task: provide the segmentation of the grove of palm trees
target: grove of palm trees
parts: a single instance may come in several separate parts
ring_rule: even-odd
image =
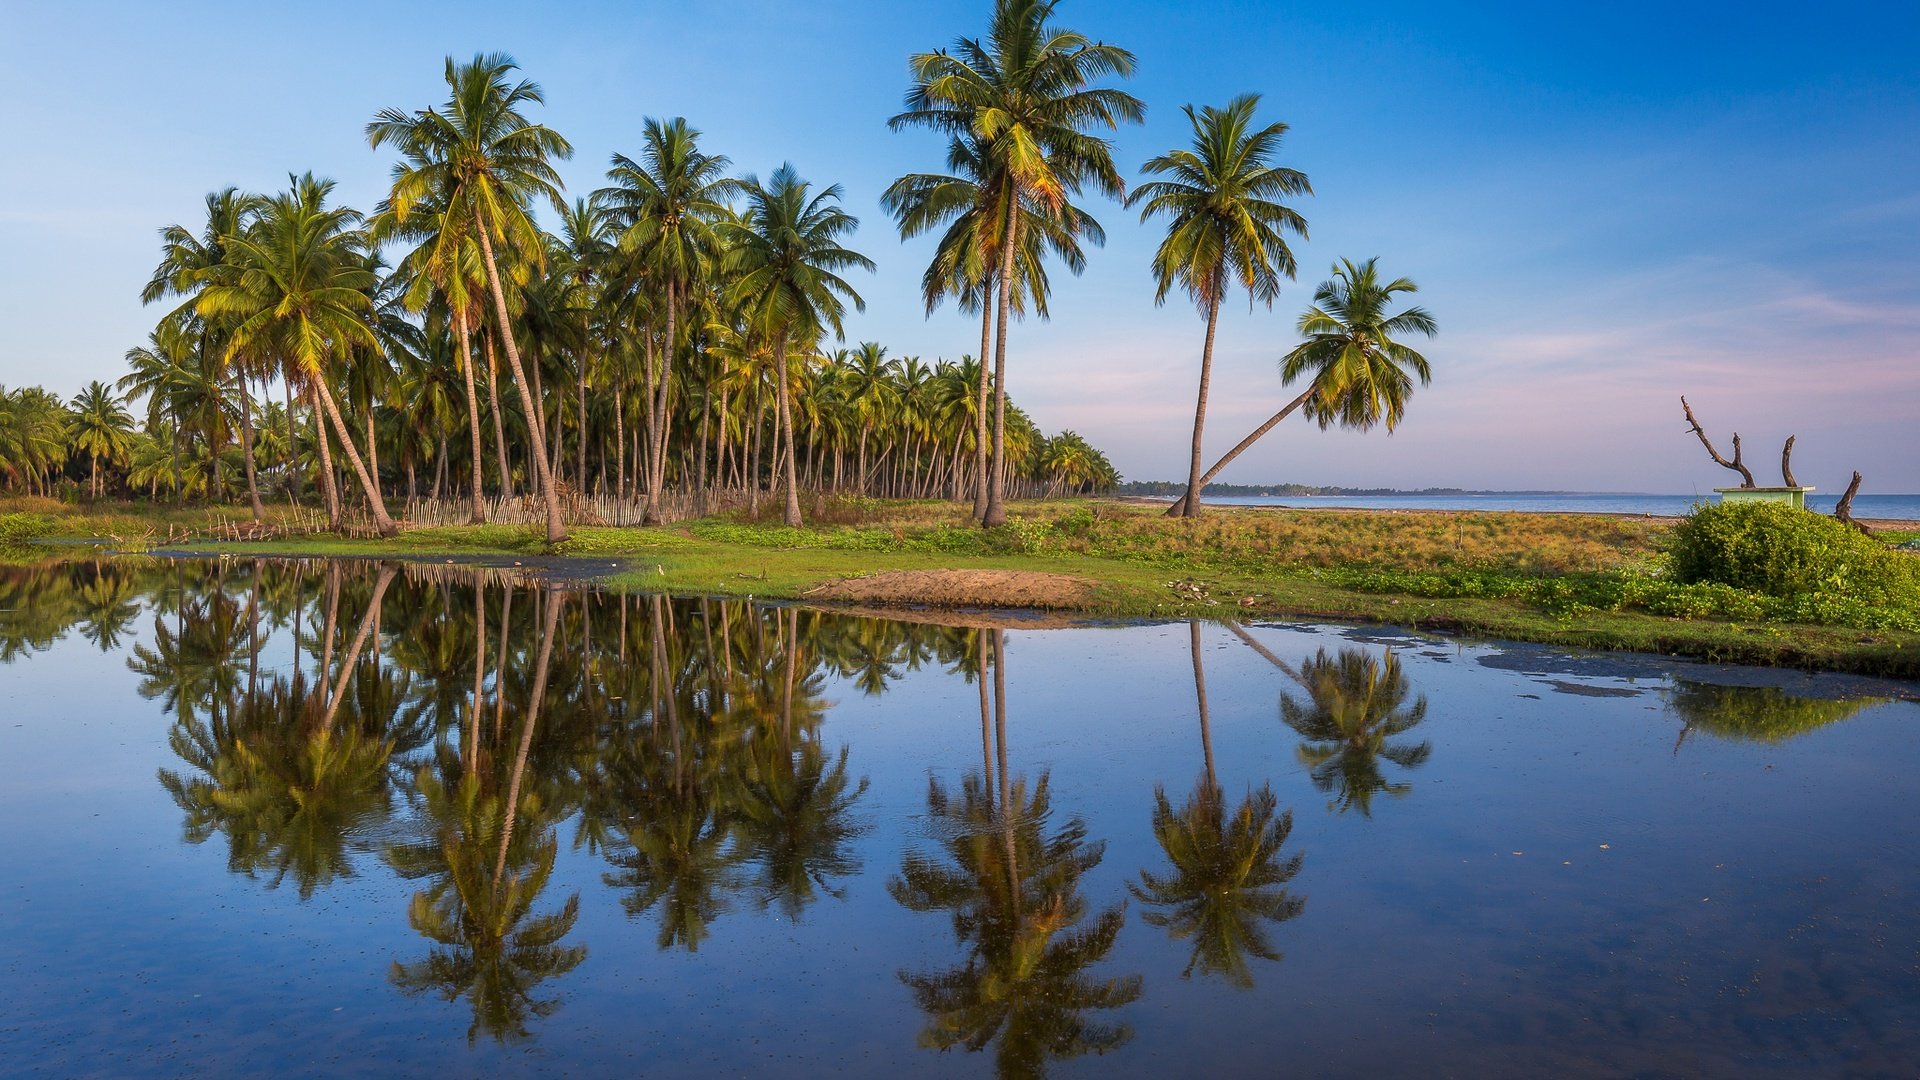
[[[1009,365],[1020,363],[1013,323],[1047,315],[1058,266],[1077,276],[1105,237],[1093,199],[1119,200],[1169,224],[1152,267],[1160,301],[1176,286],[1198,303],[1207,325],[1187,477],[1198,490],[1215,333],[1230,285],[1270,307],[1297,268],[1285,234],[1306,235],[1306,218],[1287,201],[1313,193],[1305,175],[1274,162],[1287,124],[1257,119],[1258,96],[1188,111],[1195,144],[1146,161],[1148,182],[1130,190],[1110,135],[1143,119],[1147,105],[1122,88],[1136,68],[1130,51],[1060,24],[1059,0],[994,0],[983,32],[910,57],[904,107],[880,125],[945,141],[945,169],[901,176],[880,199],[903,238],[938,235],[920,290],[929,316],[947,301],[979,317],[978,346],[931,359],[845,338],[873,265],[841,188],[784,163],[764,174],[741,169],[685,117],[643,119],[635,143],[610,151],[600,187],[570,191],[559,172],[577,148],[541,119],[547,92],[504,53],[445,60],[443,100],[381,108],[364,127],[367,144],[391,163],[391,187],[375,206],[348,207],[321,172],[291,173],[281,190],[210,192],[199,214],[167,226],[143,297],[161,316],[112,388],[95,382],[68,403],[38,388],[0,389],[0,485],[12,493],[213,505],[244,499],[255,522],[273,505],[308,506],[328,523],[392,537],[402,524],[537,523],[553,545],[579,524],[653,524],[725,511],[775,509],[789,527],[835,497],[970,502],[974,520],[1000,526],[1010,498],[1101,493],[1120,479],[1104,452],[1070,429],[1048,436],[1007,395]],[[1320,303],[1301,324],[1311,343],[1345,333],[1347,342],[1288,359],[1285,381],[1311,376],[1300,401],[1322,425],[1393,426],[1427,361],[1388,335],[1435,330],[1419,308],[1389,315],[1372,292],[1355,291],[1353,311]],[[1348,262],[1327,289],[1365,289]],[[1399,278],[1380,297],[1414,287]]]

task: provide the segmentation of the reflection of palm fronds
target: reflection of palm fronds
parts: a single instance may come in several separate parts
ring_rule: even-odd
[[[1423,722],[1427,705],[1424,694],[1408,705],[1409,683],[1391,649],[1377,656],[1366,649],[1346,648],[1331,658],[1323,648],[1300,665],[1298,680],[1309,695],[1306,704],[1283,692],[1280,703],[1283,721],[1306,740],[1298,749],[1299,760],[1309,767],[1311,780],[1319,790],[1335,794],[1335,806],[1342,812],[1353,808],[1370,817],[1372,795],[1382,792],[1398,797],[1412,790],[1409,783],[1387,781],[1379,766],[1382,760],[1408,770],[1423,764],[1431,754],[1431,743],[1393,744],[1388,741]]]
[[[1128,885],[1133,896],[1153,909],[1142,915],[1146,923],[1165,929],[1174,940],[1192,940],[1192,952],[1182,976],[1218,974],[1239,989],[1255,985],[1246,961],[1249,956],[1277,962],[1283,957],[1268,938],[1267,927],[1299,916],[1305,901],[1285,888],[1302,866],[1303,856],[1279,857],[1292,825],[1291,811],[1276,815],[1277,800],[1269,785],[1261,787],[1229,812],[1222,794],[1202,780],[1192,797],[1176,811],[1161,788],[1156,788],[1153,831],[1173,870],[1168,874],[1141,871],[1139,884]]]

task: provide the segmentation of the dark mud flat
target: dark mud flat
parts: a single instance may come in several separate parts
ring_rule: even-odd
[[[1308,1076],[1909,1076],[1920,1048],[1920,707],[1909,684],[1309,625],[922,623],[787,606],[602,593],[527,561],[227,560],[82,561],[0,574],[0,991],[0,1060],[20,1076],[411,1075],[1112,1076],[1269,1075],[1278,1061]]]

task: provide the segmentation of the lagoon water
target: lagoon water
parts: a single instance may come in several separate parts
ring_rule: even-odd
[[[1310,496],[1223,496],[1206,498],[1209,504],[1306,508],[1356,508],[1545,513],[1592,513],[1667,516],[1685,516],[1695,505],[1716,499],[1711,492],[1692,495],[1577,493],[1490,493],[1482,495]],[[1920,494],[1864,494],[1855,497],[1853,516],[1870,520],[1920,521]],[[1840,492],[1816,492],[1808,497],[1808,508],[1830,515],[1838,501]]]
[[[1509,647],[1334,626],[1162,624],[976,630],[744,603],[603,594],[505,568],[231,560],[81,561],[0,573],[0,1046],[9,1076],[425,1075],[871,1076],[1458,1075],[1488,1076],[1910,1075],[1920,1058],[1920,697],[1915,685]]]

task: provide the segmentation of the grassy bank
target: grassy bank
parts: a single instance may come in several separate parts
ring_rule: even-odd
[[[1105,616],[1334,619],[1367,621],[1576,647],[1672,653],[1727,662],[1798,666],[1920,679],[1920,612],[1793,605],[1720,586],[1679,586],[1664,578],[1662,547],[1672,524],[1664,520],[1598,515],[1251,509],[1215,510],[1195,521],[1165,519],[1154,507],[1115,502],[1068,501],[1019,504],[1006,528],[979,531],[951,504],[845,500],[817,505],[814,521],[803,530],[739,518],[708,518],[657,529],[579,528],[568,542],[552,550],[531,530],[502,526],[414,529],[386,542],[323,537],[206,547],[235,553],[389,555],[424,558],[469,554],[568,558],[570,567],[625,589],[794,599],[826,581],[889,570],[988,569],[1069,574],[1097,583],[1074,607]],[[64,536],[140,535],[87,529],[91,522],[138,523],[140,513],[122,508],[96,518],[76,510],[57,524]]]

